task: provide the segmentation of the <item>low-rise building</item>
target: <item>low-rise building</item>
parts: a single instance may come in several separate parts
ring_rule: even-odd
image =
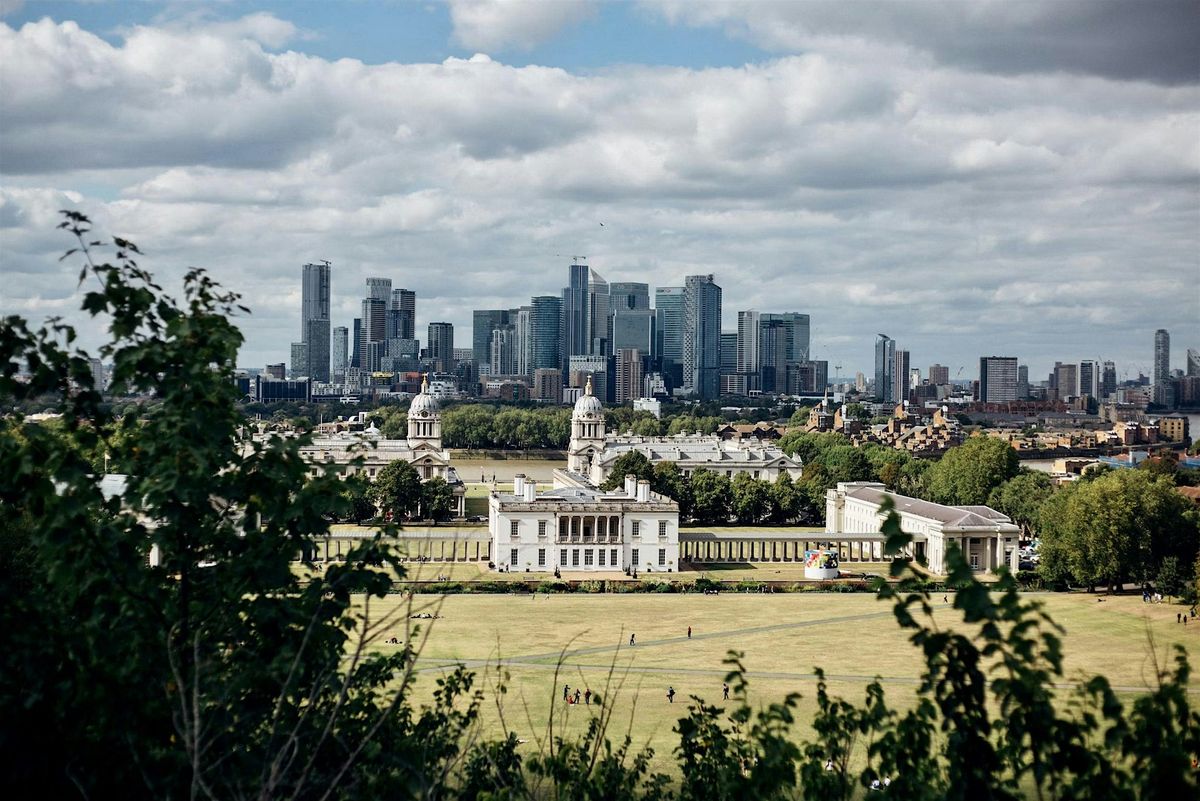
[[[492,541],[493,564],[496,570],[539,573],[583,571],[677,572],[679,560],[679,510],[676,501],[650,491],[649,483],[628,475],[622,488],[608,493],[599,489],[582,476],[556,471],[556,488],[540,492],[537,482],[516,475],[512,494],[493,491],[489,498],[489,531]]]
[[[827,492],[826,519],[826,536],[835,541],[842,534],[877,534],[886,516],[879,510],[885,498],[892,498],[902,529],[913,537],[909,555],[925,562],[931,572],[942,575],[946,572],[945,556],[951,543],[961,549],[972,568],[990,572],[1007,563],[1015,573],[1018,565],[1020,528],[1007,516],[987,506],[949,506],[887,492],[883,484],[872,482],[842,482]]]

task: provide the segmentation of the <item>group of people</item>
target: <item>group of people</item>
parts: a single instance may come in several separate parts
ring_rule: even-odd
[[[590,701],[592,693],[589,687],[582,691],[577,687],[572,695],[570,685],[564,682],[563,691],[563,700],[570,705],[579,705],[581,702],[585,705],[590,705]]]
[[[1189,612],[1185,612],[1177,613],[1177,623],[1188,624],[1190,613],[1190,617],[1194,618],[1196,614],[1196,610],[1193,606]]]

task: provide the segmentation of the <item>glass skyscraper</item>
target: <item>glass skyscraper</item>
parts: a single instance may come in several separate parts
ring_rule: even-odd
[[[531,298],[530,306],[531,372],[538,369],[562,369],[561,341],[562,337],[562,299],[555,296],[538,296]]]

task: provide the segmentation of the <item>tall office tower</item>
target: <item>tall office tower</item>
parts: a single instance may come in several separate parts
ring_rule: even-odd
[[[1115,393],[1117,388],[1117,376],[1114,361],[1104,361],[1102,365],[1100,384],[1100,398],[1107,398]]]
[[[882,402],[886,403],[894,401],[892,381],[895,355],[895,341],[884,334],[877,334],[878,338],[875,344],[875,386],[874,390],[876,398]]]
[[[892,379],[892,402],[899,405],[908,399],[908,380],[910,360],[909,351],[898,349],[894,352]]]
[[[656,322],[659,341],[659,352],[662,362],[662,370],[671,379],[673,387],[681,385],[682,380],[684,313],[684,301],[685,289],[681,287],[657,287],[655,295]]]
[[[738,328],[736,334],[735,372],[739,377],[738,384],[742,392],[761,389],[761,381],[760,377],[761,363],[759,352],[761,315],[756,310],[738,311]]]
[[[390,304],[391,298],[391,279],[387,278],[373,277],[366,278],[366,293],[365,297],[382,300],[385,304],[385,308]]]
[[[1028,399],[1030,395],[1028,365],[1018,365],[1017,386],[1017,400],[1024,400]]]
[[[656,344],[656,319],[654,310],[648,308],[632,309],[617,310],[612,317],[612,348],[614,353],[620,349],[637,349],[644,360],[655,356]]]
[[[489,375],[514,375],[517,371],[516,340],[516,327],[512,324],[503,324],[493,329],[491,335],[490,348]]]
[[[919,368],[910,368],[909,374],[908,387],[910,391],[921,386],[921,377]]]
[[[301,341],[305,344],[308,362],[301,372],[315,381],[328,382],[330,378],[330,307],[331,265],[327,262],[316,264],[310,263],[302,265]]]
[[[547,369],[555,369],[561,372],[562,366],[561,348],[562,326],[562,299],[555,296],[539,296],[531,298],[530,334],[532,354],[532,370]]]
[[[306,377],[306,372],[309,366],[308,359],[307,346],[302,342],[292,342],[290,349],[290,377],[294,379]]]
[[[1154,384],[1166,383],[1170,378],[1170,337],[1168,331],[1164,329],[1157,329],[1154,335],[1154,347],[1153,380]]]
[[[362,324],[360,344],[360,367],[363,371],[372,372],[380,370],[380,360],[385,353],[387,301],[381,298],[369,296],[362,300]],[[368,283],[372,280],[385,280],[383,279],[368,279]]]
[[[1097,387],[1098,371],[1096,362],[1091,360],[1082,360],[1079,366],[1079,395],[1086,396],[1097,397],[1098,393]]]
[[[354,368],[361,368],[361,359],[360,355],[362,336],[362,318],[354,318],[352,325],[352,338],[350,356],[350,366]]]
[[[344,383],[348,365],[349,341],[349,330],[344,325],[332,328],[332,361],[331,374],[333,383]]]
[[[593,355],[610,355],[609,344],[611,337],[609,326],[611,321],[609,313],[610,305],[609,285],[594,269],[589,272],[588,299],[588,316],[590,328],[590,336],[589,353]]]
[[[686,276],[685,281],[684,308],[685,316],[683,354],[683,378],[684,390],[705,400],[716,398],[719,394],[721,321],[722,317],[722,289],[715,283],[713,274]]]
[[[531,390],[531,396],[535,399],[558,403],[562,401],[563,374],[560,367],[556,366],[552,368],[539,368],[534,371]]]
[[[454,333],[454,326],[448,322],[432,322],[428,324],[427,337],[427,355],[437,372],[451,372],[455,362]]]
[[[562,344],[561,358],[564,371],[568,369],[570,357],[574,355],[588,355],[590,351],[591,327],[589,319],[589,278],[590,268],[586,265],[572,263],[569,267],[568,285],[562,292]]]
[[[282,363],[276,364],[267,364],[265,370],[265,374],[269,377],[279,380],[286,380],[286,365]]]
[[[949,367],[938,364],[933,364],[928,369],[929,383],[935,385],[942,385],[949,384]]]
[[[489,310],[473,310],[472,340],[473,356],[480,374],[484,375],[490,373],[492,330],[509,322],[509,310],[497,309]]]
[[[615,403],[622,404],[640,397],[644,372],[643,371],[642,353],[637,348],[624,348],[616,350]]]
[[[810,315],[788,311],[787,313],[761,313],[760,318],[760,323],[773,322],[781,322],[785,326],[787,346],[787,360],[799,362],[810,360]]]
[[[614,282],[609,286],[610,302],[610,312],[614,314],[621,311],[630,310],[645,310],[650,308],[648,284],[637,282]],[[648,354],[642,353],[643,358]]]
[[[400,288],[391,291],[388,313],[388,338],[415,339],[415,309],[416,299],[414,291]]]
[[[1018,359],[1014,357],[980,357],[980,387],[979,400],[985,403],[1003,403],[1015,401],[1017,397],[1018,371]]]
[[[1078,394],[1078,366],[1074,364],[1066,364],[1059,362],[1055,362],[1052,382],[1057,391],[1058,399],[1063,400]]]
[[[523,306],[509,311],[509,318],[514,330],[514,374],[521,375],[532,375],[532,306]]]
[[[612,383],[609,379],[609,371],[608,358],[600,355],[576,355],[570,357],[567,372],[568,386],[575,387],[584,387],[589,379],[592,383],[593,395],[604,402],[610,402]]]
[[[865,392],[867,383],[865,375],[861,372],[856,372],[855,379],[855,391],[860,393]]]
[[[762,319],[759,328],[759,388],[764,392],[783,393],[787,391],[787,364],[792,363],[805,363],[807,359],[796,360],[790,358],[789,337],[792,327],[792,323],[779,319]]]
[[[1200,376],[1200,350],[1193,348],[1188,348],[1187,353],[1186,369],[1185,376]],[[1109,364],[1107,361],[1105,364]]]
[[[823,393],[828,385],[828,362],[824,360],[813,361],[809,360],[798,362],[788,362],[783,384],[779,391],[794,395]]]

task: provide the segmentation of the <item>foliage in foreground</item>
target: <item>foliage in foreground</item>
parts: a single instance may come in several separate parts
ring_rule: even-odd
[[[650,752],[609,736],[615,686],[605,688],[584,736],[555,734],[552,712],[545,738],[525,749],[513,735],[491,742],[479,738],[480,692],[464,669],[440,678],[432,705],[411,705],[412,654],[379,655],[371,642],[390,621],[370,617],[371,603],[404,574],[383,541],[368,541],[308,586],[298,585],[289,566],[351,501],[333,475],[310,480],[294,440],[253,445],[239,438],[231,369],[241,337],[230,322],[237,302],[197,271],[188,274],[183,304],[168,298],[135,263],[136,247],[117,239],[116,265],[87,265],[81,278],[100,281],[84,300],[85,310],[108,318],[111,340],[101,351],[123,385],[157,393],[162,408],[135,437],[119,437],[129,420],[111,420],[90,384],[90,369],[69,328],[55,322],[38,331],[11,317],[0,328],[0,396],[7,401],[57,393],[66,410],[64,431],[52,434],[8,416],[0,429],[0,596],[0,768],[10,795],[48,797],[368,799],[633,798],[649,799],[850,798],[878,780],[882,799],[1008,799],[1033,789],[1040,798],[1165,799],[1195,797],[1200,716],[1188,705],[1188,663],[1182,651],[1157,673],[1157,685],[1126,708],[1103,678],[1089,679],[1063,703],[1060,631],[1006,576],[992,592],[976,581],[959,553],[948,554],[956,608],[967,626],[953,633],[936,627],[927,586],[900,560],[891,567],[898,584],[878,589],[926,660],[916,705],[904,712],[890,708],[880,682],[870,683],[861,704],[833,697],[820,674],[811,737],[796,732],[795,694],[759,710],[746,702],[746,672],[734,654],[730,662],[731,703],[716,705],[695,696],[676,726],[678,779],[650,772]],[[84,454],[114,449],[131,474],[123,494],[105,499]],[[893,514],[884,525],[891,554],[908,543]],[[84,240],[87,218],[70,213],[67,226]]]

